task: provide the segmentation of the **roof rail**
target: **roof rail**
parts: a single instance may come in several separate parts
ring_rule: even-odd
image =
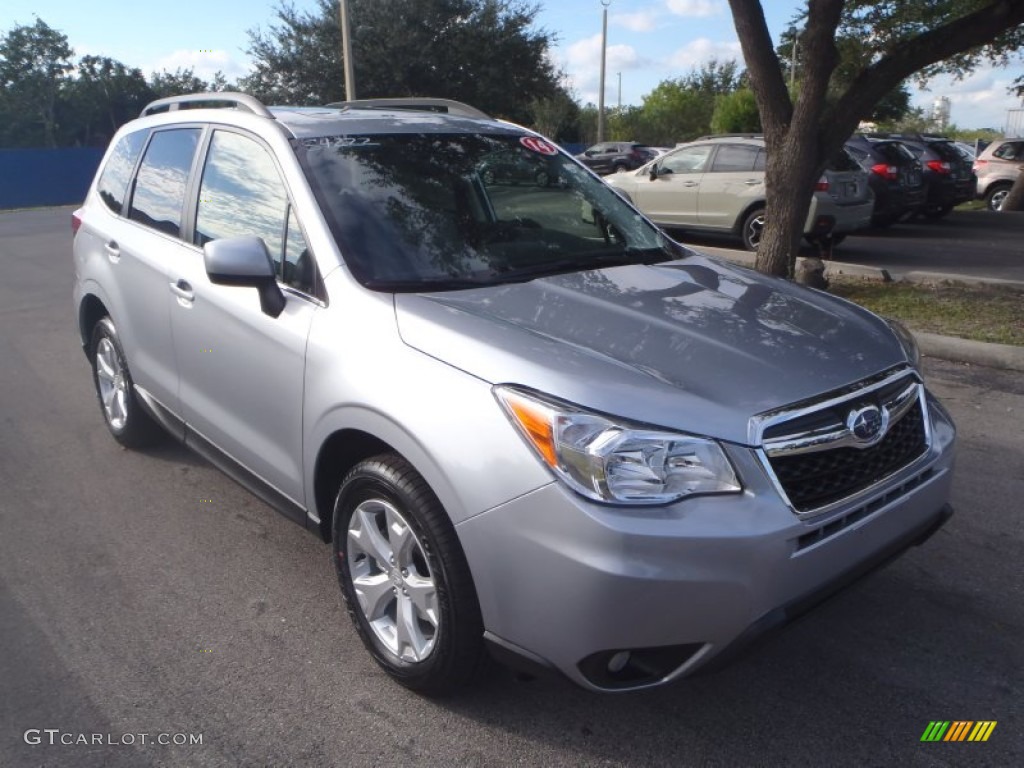
[[[237,108],[263,117],[272,118],[273,116],[262,103],[253,97],[245,93],[225,91],[219,92],[190,94],[168,97],[156,100],[146,105],[141,112],[140,117],[165,111],[177,111],[185,104],[211,104],[219,102],[230,104],[232,108]]]
[[[466,117],[485,119],[492,119],[489,115],[478,109],[464,103],[448,99],[424,97],[404,97],[400,98],[380,98],[335,102],[327,104],[328,107],[342,109],[393,109],[442,113]]]
[[[758,132],[750,133],[748,132],[743,132],[739,133],[727,133],[709,134],[701,136],[693,140],[694,141],[722,138],[739,138],[762,139],[764,138],[764,132]]]

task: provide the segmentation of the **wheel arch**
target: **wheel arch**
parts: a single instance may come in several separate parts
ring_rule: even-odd
[[[93,328],[100,319],[110,314],[104,302],[96,294],[88,293],[83,296],[78,309],[78,317],[79,329],[83,350],[88,357]]]
[[[736,234],[741,234],[743,226],[747,218],[754,210],[766,208],[766,200],[762,199],[758,199],[751,202],[743,208],[734,223],[733,230]]]
[[[334,501],[343,479],[356,464],[372,456],[384,453],[400,453],[389,444],[374,435],[358,429],[346,428],[331,433],[319,448],[314,466],[313,487],[314,508],[319,520],[319,534],[324,541],[331,541]]]
[[[415,437],[400,425],[381,413],[360,408],[347,408],[330,414],[330,429],[323,429],[323,437],[315,439],[316,457],[313,461],[312,486],[306,494],[313,502],[311,510],[319,520],[319,532],[326,542],[330,540],[335,497],[343,479],[357,463],[372,456],[384,453],[393,453],[404,459],[425,481],[446,511],[454,525],[464,517],[460,499],[442,469]]]

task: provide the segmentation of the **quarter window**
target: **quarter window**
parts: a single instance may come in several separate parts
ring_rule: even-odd
[[[122,136],[111,153],[98,182],[97,187],[100,198],[109,209],[117,214],[121,213],[131,175],[142,148],[148,135],[148,131],[138,131]]]
[[[247,236],[260,237],[266,245],[278,276],[283,282],[307,293],[314,294],[315,274],[312,260],[296,216],[290,205],[283,181],[269,152],[253,139],[228,131],[215,131],[203,173],[197,211],[194,241],[199,247],[214,239]]]
[[[140,166],[128,216],[133,220],[178,238],[181,232],[182,214],[188,177],[200,133],[199,128],[190,128],[161,131],[154,134]]]

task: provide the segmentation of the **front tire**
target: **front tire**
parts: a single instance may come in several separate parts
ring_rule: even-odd
[[[398,683],[427,696],[445,695],[465,686],[476,677],[485,659],[482,619],[470,572],[450,519],[424,479],[399,455],[385,454],[360,462],[344,479],[335,503],[333,525],[334,562],[347,609],[360,638],[376,662]]]
[[[106,425],[115,439],[128,449],[139,449],[154,444],[161,435],[161,429],[143,408],[135,393],[132,379],[116,329],[110,317],[106,315],[95,325],[92,334],[90,348],[94,384]]]

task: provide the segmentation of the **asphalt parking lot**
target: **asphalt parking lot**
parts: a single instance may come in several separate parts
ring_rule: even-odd
[[[0,766],[147,766],[151,765],[468,766],[1007,766],[1024,764],[1024,567],[1021,499],[1024,495],[1024,383],[1020,375],[929,360],[925,374],[958,422],[961,438],[953,502],[957,514],[932,540],[850,589],[724,671],[646,694],[595,696],[557,680],[520,681],[498,670],[484,686],[454,700],[427,701],[390,683],[365,654],[343,611],[326,544],[267,507],[187,450],[170,442],[145,454],[122,451],[106,432],[73,326],[69,209],[0,213],[0,403],[0,691]],[[992,720],[999,723],[986,743],[921,743],[922,732],[934,720]],[[45,729],[74,736],[98,734],[117,743],[48,745]],[[139,735],[202,735],[202,744],[140,744]]]
[[[933,221],[920,218],[896,224],[886,229],[868,229],[849,236],[833,251],[833,260],[885,269],[895,278],[912,271],[926,271],[1009,280],[1024,281],[1024,213],[995,213],[987,211],[955,210],[945,218]],[[671,234],[681,241],[698,247],[702,245],[720,248],[738,248],[736,241],[721,237],[673,230]],[[807,247],[804,255],[811,255],[813,250]]]

